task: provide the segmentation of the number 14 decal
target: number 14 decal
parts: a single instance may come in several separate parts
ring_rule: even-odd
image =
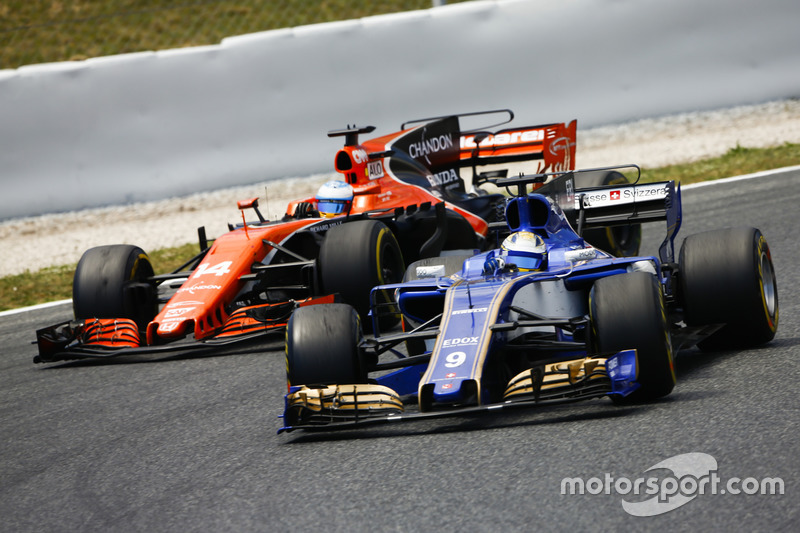
[[[232,261],[223,261],[213,266],[209,263],[203,263],[199,265],[192,276],[193,279],[204,275],[209,275],[213,274],[220,277],[230,272],[230,266],[232,265]]]

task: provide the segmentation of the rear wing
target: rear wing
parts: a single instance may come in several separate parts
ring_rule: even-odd
[[[659,255],[662,262],[675,262],[674,239],[680,227],[682,214],[681,210],[680,187],[673,181],[610,186],[580,189],[576,189],[574,207],[578,214],[577,226],[580,232],[584,229],[663,221],[667,222],[667,234],[659,249]]]
[[[574,169],[577,122],[574,120],[568,124],[563,123],[505,129],[493,133],[485,131],[462,133],[460,140],[460,166],[486,165],[535,160],[543,160],[540,171],[566,171]]]
[[[604,227],[623,224],[653,222],[667,219],[670,207],[670,199],[676,195],[676,189],[673,181],[651,183],[620,185],[578,189],[575,193],[575,209],[584,212],[583,223],[584,228]]]
[[[472,122],[474,117],[482,117],[496,115],[507,115],[494,125],[477,128],[461,128],[458,152],[459,166],[464,167],[480,165],[502,164],[521,161],[542,160],[538,172],[574,170],[577,121],[510,128],[493,131],[489,129],[512,122],[515,114],[509,109],[496,110],[464,113],[419,119],[405,122],[401,126],[401,130],[406,130],[411,124],[428,124],[445,119],[457,118],[456,129],[460,122]]]
[[[671,181],[639,184],[641,169],[635,165],[618,166],[524,176],[490,181],[497,186],[509,188],[515,187],[517,196],[527,195],[527,185],[545,183],[536,187],[534,192],[550,197],[561,208],[567,219],[579,235],[586,229],[611,227],[662,221],[667,221],[667,234],[659,249],[659,255],[662,262],[671,264],[675,260],[674,239],[680,227],[682,218],[680,186]],[[574,175],[583,172],[610,171],[622,169],[636,169],[637,177],[635,183],[576,189]]]

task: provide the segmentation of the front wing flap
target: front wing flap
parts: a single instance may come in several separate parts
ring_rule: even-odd
[[[504,395],[505,400],[519,399],[550,400],[566,399],[571,400],[611,394],[626,396],[640,386],[636,382],[636,350],[626,350],[609,357],[593,357],[549,364],[525,370],[510,380]]]
[[[225,348],[259,339],[283,331],[291,314],[297,307],[335,302],[337,298],[334,294],[276,303],[260,303],[236,309],[212,337],[197,340],[192,336],[161,344],[147,344],[133,320],[122,318],[108,318],[65,321],[36,331],[39,354],[34,357],[34,363],[46,363],[90,358],[105,359],[123,356],[178,355],[197,355],[214,351],[221,351]]]
[[[164,344],[145,344],[134,320],[122,318],[110,319],[92,319],[67,321],[37,330],[38,355],[34,357],[34,363],[46,363],[90,358],[105,359],[124,356],[175,355],[200,354],[259,338],[271,333],[282,331],[291,313],[299,303],[292,301],[279,304],[258,305],[239,309],[233,313],[214,337],[197,341],[191,337]]]
[[[313,387],[293,386],[285,398],[284,425],[277,434],[299,430],[337,430],[383,423],[464,415],[509,409],[566,403],[610,395],[627,396],[638,388],[636,350],[626,350],[605,358],[587,358],[550,364],[525,371],[510,381],[502,402],[491,404],[422,412],[405,410],[400,398],[391,388],[378,385],[334,385]]]
[[[39,354],[33,358],[33,363],[47,363],[85,359],[108,359],[120,357],[201,355],[261,339],[272,333],[279,333],[283,331],[283,324],[236,336],[224,336],[198,341],[189,339],[162,345],[154,345],[134,346],[118,343],[110,345],[91,343],[85,343],[81,340],[83,328],[82,321],[71,321],[37,330],[37,343],[39,347]]]

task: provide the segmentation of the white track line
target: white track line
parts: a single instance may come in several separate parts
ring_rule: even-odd
[[[69,299],[64,299],[66,300],[55,301],[36,305],[27,307],[9,310],[0,312],[0,317],[31,311],[39,310],[64,304],[69,303],[73,300]]]
[[[751,179],[770,176],[778,174],[800,170],[800,165],[787,167],[738,176],[716,180],[705,181],[687,185],[681,187],[682,190],[702,187],[719,184],[724,184],[738,181]]]

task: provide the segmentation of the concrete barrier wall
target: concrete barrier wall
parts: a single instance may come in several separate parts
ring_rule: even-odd
[[[0,182],[0,219],[153,199],[279,178],[330,171],[340,139],[327,139],[326,131],[355,123],[377,125],[376,135],[395,131],[404,120],[434,115],[499,108],[513,108],[519,125],[578,119],[581,128],[647,117],[800,96],[800,2],[793,0],[503,0],[469,2],[421,11],[259,33],[226,39],[220,45],[105,57],[83,61],[29,66],[0,72]]]

